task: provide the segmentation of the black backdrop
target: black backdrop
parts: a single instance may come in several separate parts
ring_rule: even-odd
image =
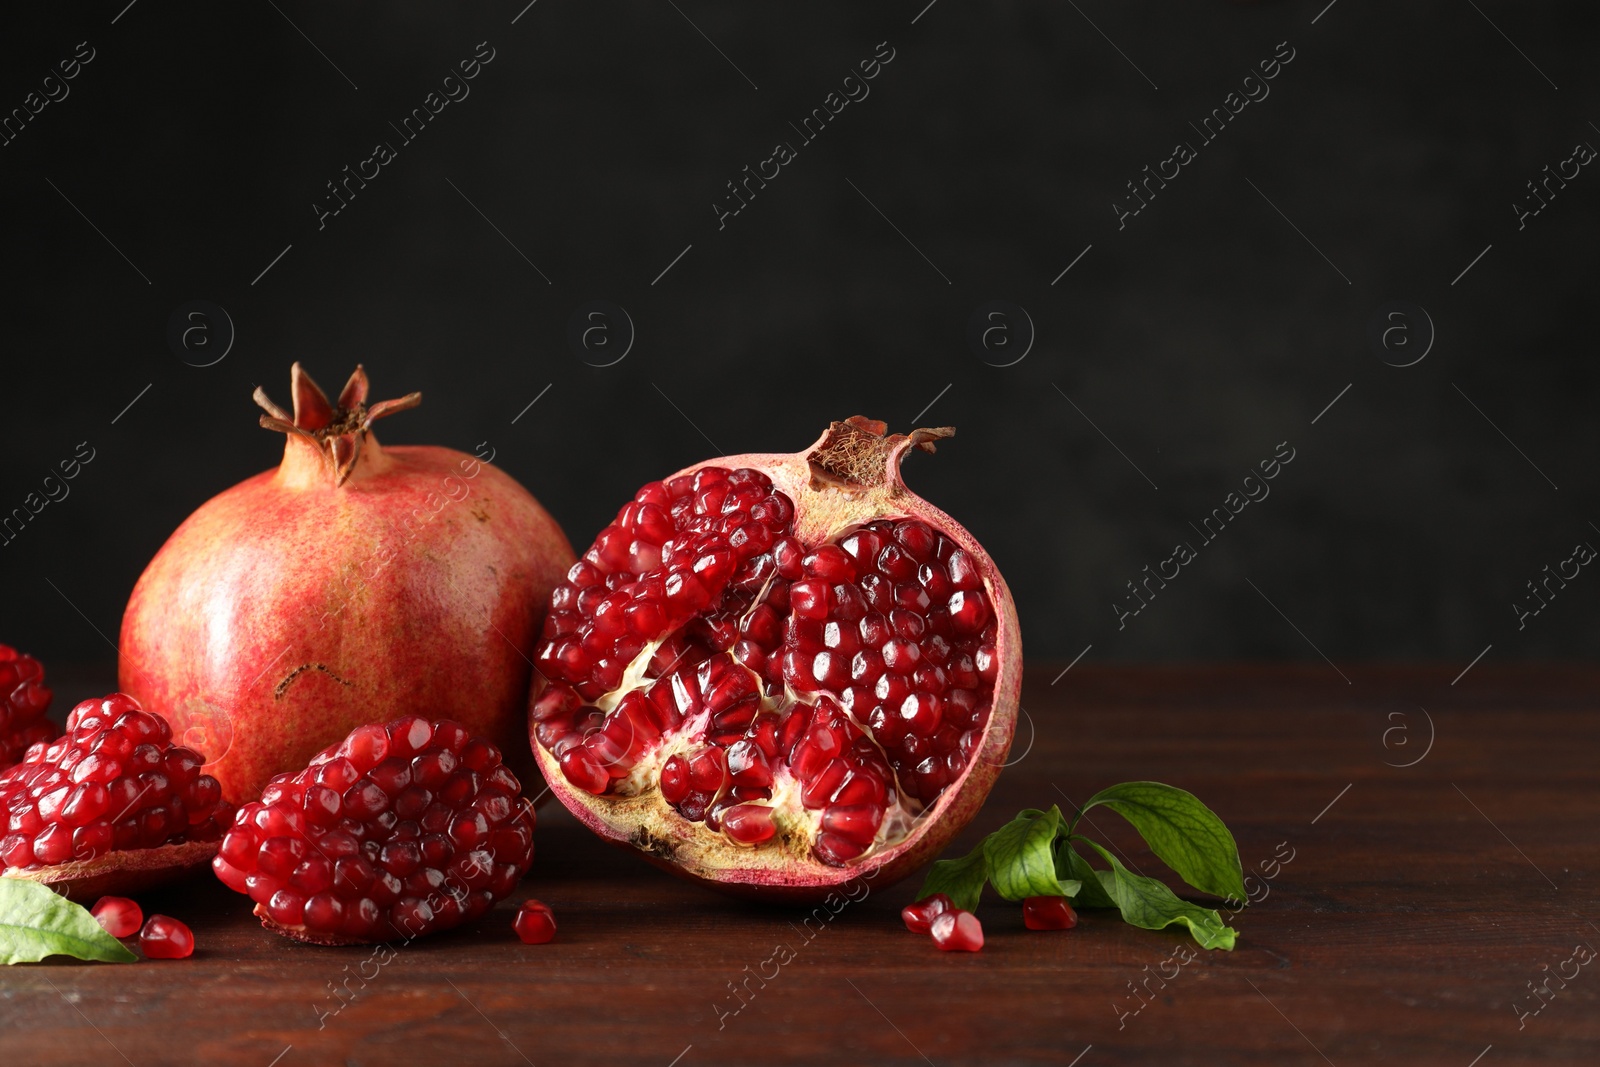
[[[1030,654],[1105,659],[1427,657],[1445,661],[1583,655],[1595,646],[1600,578],[1581,571],[1537,617],[1525,583],[1596,543],[1593,319],[1599,179],[1573,149],[1598,144],[1594,4],[1305,2],[736,4],[709,0],[355,5],[256,0],[230,5],[109,0],[36,15],[8,9],[0,33],[0,109],[14,116],[0,151],[4,351],[0,515],[20,506],[85,441],[95,458],[0,550],[0,638],[62,663],[105,659],[133,580],[169,531],[205,498],[277,460],[282,438],[255,427],[254,384],[284,401],[294,358],[332,389],[362,360],[380,396],[423,390],[424,407],[384,424],[386,441],[491,446],[583,546],[639,483],[713,454],[803,447],[830,419],[852,414],[960,428],[938,457],[913,457],[908,479],[988,544],[1015,588]],[[591,367],[567,340],[573,312],[594,299],[625,308],[636,337],[620,363]],[[1209,545],[1192,529],[1285,442],[1295,458]],[[1138,616],[1124,586],[1181,540],[1198,553]],[[796,153],[738,215],[718,220],[729,181],[763,166],[781,140]],[[192,300],[226,309],[236,336],[219,363],[220,320],[174,348],[168,320]],[[378,172],[336,216],[327,186],[348,167]],[[456,94],[409,143],[396,127],[433,92]],[[1003,300],[986,348],[968,338],[974,313]],[[831,102],[840,110],[810,142],[794,127]],[[1128,182],[1167,173],[1136,216]],[[467,83],[444,81],[477,52],[493,58]],[[863,60],[893,50],[870,81],[845,82]],[[1540,211],[1525,183],[1559,171]],[[379,141],[395,150],[387,164],[365,164]],[[1166,164],[1181,140],[1195,158]]]

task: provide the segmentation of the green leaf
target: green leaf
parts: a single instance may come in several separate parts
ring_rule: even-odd
[[[1110,871],[1095,871],[1101,886],[1117,905],[1125,922],[1144,929],[1157,930],[1175,923],[1186,925],[1195,939],[1204,948],[1233,950],[1237,933],[1224,924],[1218,912],[1191,904],[1176,897],[1165,884],[1155,879],[1131,873],[1105,849],[1088,839],[1079,838],[1101,855],[1112,866]]]
[[[1243,900],[1246,896],[1241,863],[1235,839],[1219,817],[1189,792],[1161,782],[1126,782],[1098,792],[1084,804],[1083,812],[1097,805],[1109,807],[1132,823],[1156,855],[1193,888],[1227,900]]]
[[[1057,877],[1054,844],[1063,827],[1063,818],[1059,808],[1053,807],[1047,812],[1026,808],[1014,820],[985,838],[982,846],[987,865],[988,879],[1005,900],[1017,901],[1036,896],[1070,896],[1081,887],[1074,881],[1064,882]]]
[[[1064,872],[1080,883],[1080,889],[1074,896],[1074,905],[1085,908],[1106,908],[1117,907],[1116,903],[1102,887],[1097,876],[1100,872],[1095,871],[1084,858],[1073,849],[1068,839],[1063,839],[1060,843],[1057,854],[1057,865],[1058,877]]]
[[[19,878],[0,878],[0,964],[35,962],[53,954],[106,962],[134,962],[138,958],[103,929],[89,911],[59,895],[41,883]]]
[[[983,843],[981,843],[963,858],[955,860],[939,860],[934,863],[922,886],[917,899],[921,900],[938,893],[945,893],[959,909],[971,911],[977,907],[988,873]]]

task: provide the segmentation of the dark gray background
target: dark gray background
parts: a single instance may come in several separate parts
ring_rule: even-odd
[[[1519,233],[1511,203],[1581,140],[1598,146],[1594,4],[1428,3],[934,3],[750,5],[705,0],[365,5],[108,2],[38,16],[7,11],[0,34],[0,110],[15,107],[83,39],[98,55],[0,156],[4,335],[2,512],[15,506],[85,439],[98,458],[0,554],[0,638],[58,663],[105,659],[133,580],[173,527],[215,492],[277,461],[282,439],[255,426],[254,384],[286,403],[289,362],[299,358],[329,390],[364,360],[380,397],[421,389],[425,405],[383,425],[384,440],[472,448],[485,439],[583,547],[640,483],[716,453],[802,448],[831,419],[864,412],[894,426],[955,424],[960,436],[907,468],[912,486],[966,523],[992,551],[1015,590],[1030,655],[1100,659],[1284,658],[1468,660],[1589,655],[1600,627],[1587,571],[1521,632],[1511,605],[1529,581],[1597,532],[1592,321],[1598,175],[1587,169]],[[1119,631],[1112,602],[1284,440],[1297,459],[1150,607]],[[897,56],[829,128],[720,233],[710,204],[885,39]],[[1110,204],[1285,39],[1296,59],[1122,232]],[[482,40],[497,58],[320,233],[311,206],[345,164],[355,165]],[[165,343],[172,310],[196,298],[224,306],[238,328],[233,351],[215,367],[187,367]],[[618,366],[586,367],[565,342],[572,309],[596,298],[626,307],[639,339]],[[1398,298],[1425,306],[1439,335],[1426,360],[1402,370],[1383,364],[1365,339],[1375,309]],[[1039,339],[1019,365],[989,367],[966,346],[968,315],[995,298],[1026,307]]]

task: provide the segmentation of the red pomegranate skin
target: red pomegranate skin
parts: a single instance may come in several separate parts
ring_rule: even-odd
[[[565,534],[517,481],[479,458],[438,446],[381,447],[367,434],[343,485],[336,483],[322,450],[303,435],[289,434],[283,465],[244,481],[205,503],[174,532],[137,582],[123,618],[118,676],[123,690],[170,719],[175,740],[202,751],[230,803],[257,799],[271,775],[296,769],[359,725],[411,715],[454,719],[509,753],[526,753],[525,714],[533,648],[552,589],[575,559]]]

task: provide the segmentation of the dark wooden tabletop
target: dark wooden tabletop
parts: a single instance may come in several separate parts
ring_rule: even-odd
[[[534,869],[514,898],[477,926],[384,953],[295,945],[259,928],[245,899],[206,879],[144,901],[192,924],[199,946],[192,960],[115,966],[56,961],[0,971],[0,1064],[428,1065],[445,1064],[937,1064],[1437,1064],[1459,1067],[1600,1062],[1600,968],[1573,963],[1575,946],[1600,946],[1596,668],[1479,665],[1453,686],[1458,666],[1346,668],[1350,685],[1328,667],[1102,668],[1041,665],[1029,673],[1023,723],[1010,766],[959,848],[1021,809],[1081,799],[1112,782],[1149,777],[1192,789],[1234,828],[1248,873],[1276,855],[1293,857],[1252,888],[1263,899],[1237,916],[1238,948],[1173,963],[1186,938],[1124,926],[1112,912],[1089,912],[1072,932],[1027,932],[1016,906],[989,897],[979,910],[988,942],[980,954],[944,953],[902,927],[897,910],[913,898],[919,879],[875,889],[807,937],[800,911],[733,900],[677,880],[599,842],[557,806],[542,807]],[[560,935],[547,946],[522,946],[508,925],[515,903],[532,894],[556,909]],[[730,990],[782,946],[794,957],[740,1009]],[[1093,819],[1148,874],[1160,866],[1111,812]],[[1177,972],[1149,998],[1132,989],[1151,974]]]

